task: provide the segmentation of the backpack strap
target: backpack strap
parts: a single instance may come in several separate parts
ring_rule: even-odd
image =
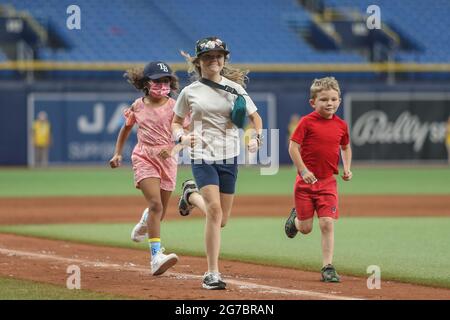
[[[237,95],[237,97],[234,103],[230,116],[232,123],[236,125],[239,128],[243,128],[245,123],[246,115],[246,101],[242,94],[239,94],[235,88],[228,86],[224,86],[210,80],[204,78],[200,78],[199,81],[208,86],[218,89]]]
[[[225,91],[236,95],[240,95],[237,91],[236,89],[227,85],[224,86],[220,84],[205,78],[200,78],[199,81],[206,85],[207,85],[213,88],[220,89]]]

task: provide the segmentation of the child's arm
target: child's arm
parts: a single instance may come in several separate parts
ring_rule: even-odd
[[[191,145],[189,146],[194,147],[195,142],[195,138],[194,134],[188,134],[184,131],[183,126],[184,118],[182,118],[175,114],[172,123],[171,128],[172,126],[172,132],[174,139],[175,142],[184,146]]]
[[[119,133],[116,144],[115,149],[114,155],[110,161],[109,163],[110,163],[111,168],[116,168],[120,166],[121,165],[122,157],[122,151],[125,143],[132,129],[133,125],[127,126],[128,125],[123,125]]]
[[[185,146],[179,143],[175,145],[170,152],[169,156],[172,157],[179,153]]]
[[[306,183],[312,184],[316,182],[317,182],[317,180],[313,173],[308,170],[302,159],[300,152],[300,148],[301,146],[297,143],[291,140],[289,146],[289,152],[290,156],[296,167],[298,172],[302,178]]]
[[[352,173],[350,169],[351,167],[352,156],[352,152],[350,144],[346,144],[348,145],[342,145],[341,148],[341,153],[344,170],[342,177],[343,181],[350,181],[352,177]]]
[[[256,152],[261,146],[263,141],[262,140],[262,119],[258,113],[256,112],[255,112],[248,116],[251,122],[256,133],[256,136],[252,137],[249,141],[248,146],[250,152]]]

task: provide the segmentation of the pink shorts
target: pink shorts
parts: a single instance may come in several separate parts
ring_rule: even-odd
[[[177,165],[177,161],[173,156],[164,160],[160,157],[158,155],[161,150],[168,147],[143,147],[139,144],[134,148],[132,158],[131,156],[134,175],[135,188],[139,188],[139,184],[143,179],[150,178],[160,178],[160,189],[168,191],[173,191],[176,185]]]
[[[305,220],[313,218],[315,210],[318,217],[329,217],[337,219],[339,215],[338,210],[337,183],[334,175],[324,179],[319,179],[315,184],[307,184],[298,176],[297,176],[294,188],[295,207],[297,212],[297,218],[300,220]]]

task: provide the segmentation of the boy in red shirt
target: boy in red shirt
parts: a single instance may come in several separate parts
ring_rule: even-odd
[[[341,150],[344,171],[342,177],[343,181],[348,181],[353,177],[350,170],[352,154],[349,138],[348,127],[345,121],[335,115],[341,101],[339,84],[333,76],[320,79],[314,79],[310,91],[310,98],[309,102],[314,111],[301,118],[291,138],[289,149],[290,156],[297,169],[298,174],[296,178],[294,189],[295,206],[285,224],[285,233],[290,238],[294,238],[298,231],[304,234],[310,233],[312,229],[315,210],[318,216],[322,239],[323,269],[321,269],[322,281],[327,282],[339,282],[340,278],[332,264],[334,245],[334,220],[338,218],[338,202],[336,181],[333,175],[338,174],[339,152]]]

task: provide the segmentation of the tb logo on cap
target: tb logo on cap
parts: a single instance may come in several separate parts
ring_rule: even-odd
[[[163,70],[164,72],[168,72],[168,69],[166,65],[162,63],[158,63],[158,65],[162,71]]]

